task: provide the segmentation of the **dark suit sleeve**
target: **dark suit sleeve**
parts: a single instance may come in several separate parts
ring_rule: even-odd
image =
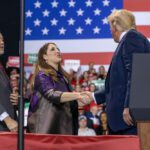
[[[106,99],[105,96],[105,90],[101,90],[94,93],[94,95],[95,99],[98,105],[99,104],[105,103]]]
[[[5,112],[7,112],[6,107],[5,109],[4,102],[7,100],[7,95],[10,95],[9,94],[4,92],[2,89],[4,88],[2,84],[1,85],[2,78],[0,78],[0,115]],[[6,95],[4,94],[8,94]],[[7,92],[7,91],[6,90],[6,92]]]
[[[0,104],[0,115],[2,115],[2,113],[7,112],[5,108],[4,109],[3,105]]]
[[[130,91],[131,81],[132,65],[132,58],[134,53],[144,53],[145,49],[144,48],[144,39],[141,35],[136,32],[137,31],[131,32],[129,30],[129,33],[127,33],[127,36],[124,42],[123,49],[123,60],[125,69],[127,73],[127,77],[126,94],[124,106],[125,108],[128,107],[129,107],[129,97]]]

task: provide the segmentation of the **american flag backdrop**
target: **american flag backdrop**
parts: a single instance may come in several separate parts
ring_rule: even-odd
[[[91,61],[97,64],[102,64],[104,65],[109,64],[113,53],[117,45],[113,40],[112,37],[107,19],[108,15],[113,11],[117,9],[127,9],[133,11],[136,18],[137,29],[144,34],[148,38],[150,38],[150,0],[25,0],[25,53],[28,54],[37,53],[39,49],[44,43],[51,42],[55,42],[58,46],[63,54],[63,59],[77,59],[81,60],[81,65],[86,65]]]

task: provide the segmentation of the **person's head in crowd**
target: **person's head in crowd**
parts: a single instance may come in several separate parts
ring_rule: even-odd
[[[92,81],[93,79],[93,74],[91,72],[89,75],[89,81]]]
[[[81,85],[81,92],[84,92],[85,90],[85,86]]]
[[[94,83],[90,83],[89,88],[90,93],[91,92],[95,92],[96,91],[96,87]]]
[[[17,68],[12,68],[11,72],[10,73],[11,75],[18,74]]]
[[[98,111],[98,106],[93,100],[90,105],[90,111],[95,117],[97,115]]]
[[[84,71],[83,73],[83,77],[84,79],[88,79],[89,76],[88,71]]]
[[[79,124],[79,128],[86,128],[87,126],[87,117],[83,115],[79,116],[79,120],[78,118]]]
[[[19,83],[17,82],[19,82],[17,78],[13,78],[10,80],[10,84],[12,88],[19,88]]]
[[[84,87],[88,85],[89,76],[88,71],[84,71],[82,77],[82,86],[84,86]]]
[[[19,75],[20,71],[19,73],[19,68],[15,67],[7,67],[7,73],[10,78],[10,79],[15,78],[19,79]]]
[[[7,70],[10,77],[10,84],[12,88],[13,89],[17,89],[15,91],[17,92],[19,88],[19,69],[15,67],[9,67],[8,70]]]
[[[79,115],[84,115],[85,112],[84,107],[79,107],[78,110]]]
[[[90,73],[89,76],[89,82],[95,80],[97,80],[98,76],[97,77],[97,73]]]
[[[91,71],[92,74],[97,74],[96,69],[94,67]]]
[[[126,10],[117,10],[115,11],[108,16],[108,21],[110,25],[111,30],[113,38],[115,42],[119,42],[120,36],[122,32],[132,29],[136,29],[135,17],[134,16],[130,11]]]
[[[97,80],[98,78],[98,77],[97,73],[94,73],[93,76],[93,80]]]
[[[88,82],[85,82],[85,80],[82,84],[82,85],[85,89],[88,85]]]
[[[103,111],[104,109],[103,104],[99,104],[101,105],[98,105],[98,116],[100,116],[100,115]]]
[[[89,86],[85,86],[84,89],[84,91],[89,91]]]
[[[89,62],[88,66],[89,68],[88,69],[88,73],[92,73],[92,72],[94,68],[94,62]]]
[[[79,84],[78,83],[75,87],[75,91],[77,92],[81,92],[81,85]]]
[[[37,73],[41,70],[46,74],[51,75],[52,79],[57,82],[59,79],[57,75],[57,72],[54,70],[56,70],[62,73],[64,77],[66,77],[68,80],[69,78],[70,77],[66,71],[65,72],[61,65],[62,60],[62,56],[60,51],[56,44],[54,43],[47,43],[43,45],[40,49],[38,53],[38,57],[37,64],[33,77],[32,81],[32,85],[34,85],[34,80]]]
[[[70,69],[69,74],[72,79],[75,78],[76,78],[76,74],[78,74],[72,69]]]
[[[71,84],[72,90],[75,92],[76,85],[75,84]]]
[[[107,74],[104,66],[102,65],[100,66],[98,72],[99,70],[98,75],[99,73],[98,78],[103,79],[107,78],[106,77],[106,73]]]
[[[14,67],[13,67],[11,68],[10,69],[10,77],[13,78],[19,78],[19,69]]]
[[[101,112],[100,116],[100,120],[101,124],[107,124],[107,115],[105,111]]]
[[[0,31],[0,55],[3,55],[4,53],[4,39],[2,33]]]

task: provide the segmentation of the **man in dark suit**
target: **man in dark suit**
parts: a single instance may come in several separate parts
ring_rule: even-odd
[[[108,72],[105,84],[105,90],[100,92],[94,93],[86,92],[91,98],[93,97],[98,104],[103,103],[106,99],[106,109],[108,120],[109,126],[111,129],[113,134],[137,134],[136,127],[136,126],[130,113],[129,106],[129,97],[131,82],[132,64],[132,60],[133,54],[138,53],[150,53],[150,44],[146,37],[137,31],[136,30],[135,19],[132,13],[126,10],[118,10],[114,12],[108,17],[108,19],[113,37],[114,41],[118,43],[119,43],[117,48],[113,56]],[[138,66],[141,67],[143,66]]]
[[[18,92],[17,94],[14,90],[12,93],[10,86],[8,78],[4,69],[1,63],[0,64],[0,131],[13,131],[11,132],[17,131],[18,124],[15,120],[15,113],[14,106],[12,105],[16,105],[18,100]],[[3,55],[4,51],[4,42],[2,34],[0,32],[0,56]]]

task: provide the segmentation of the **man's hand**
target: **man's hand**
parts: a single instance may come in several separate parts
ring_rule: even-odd
[[[78,100],[78,103],[79,107],[82,107],[91,103],[92,99],[91,98],[88,94],[82,93],[81,94],[81,98],[82,99]]]
[[[130,116],[129,108],[124,108],[123,115],[123,119],[126,124],[130,126],[133,126],[134,125],[133,122],[131,115]]]
[[[86,91],[85,92],[81,92],[81,95],[85,95],[90,96],[88,97],[92,100],[91,101],[93,100],[92,92]]]
[[[8,116],[8,117],[5,118],[4,121],[6,125],[11,132],[17,132],[18,130],[18,124],[15,120]]]

